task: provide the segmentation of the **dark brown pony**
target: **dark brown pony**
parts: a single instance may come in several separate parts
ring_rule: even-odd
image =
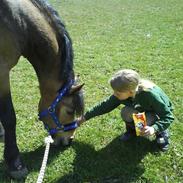
[[[44,122],[45,127],[52,136],[57,144],[62,140],[64,145],[67,145],[77,126],[77,124],[73,122],[75,114],[82,114],[83,108],[82,92],[80,90],[82,86],[76,84],[74,80],[73,61],[73,53],[71,40],[68,33],[55,10],[44,0],[1,0],[0,3],[0,121],[2,124],[5,131],[5,141],[4,158],[11,176],[15,178],[19,178],[23,177],[27,174],[27,170],[20,157],[19,151],[16,140],[16,118],[11,96],[9,75],[11,70],[17,63],[20,57],[23,56],[31,63],[36,72],[39,82],[41,98],[39,104],[39,111],[41,120]]]

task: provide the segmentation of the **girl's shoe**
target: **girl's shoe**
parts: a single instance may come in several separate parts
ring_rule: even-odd
[[[132,123],[128,122],[125,122],[126,130],[126,132],[125,133],[121,135],[120,140],[121,141],[125,142],[131,139],[136,136],[136,133],[134,123],[130,122]]]
[[[130,131],[126,131],[125,133],[121,135],[120,140],[121,141],[125,142],[128,141],[136,136],[136,134],[135,133]]]
[[[162,151],[167,151],[169,147],[170,142],[169,138],[169,134],[167,130],[166,130],[162,132],[158,134],[157,133],[156,140],[159,147]]]

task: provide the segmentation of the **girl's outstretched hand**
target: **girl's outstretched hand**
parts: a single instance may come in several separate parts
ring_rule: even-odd
[[[85,116],[82,116],[77,119],[78,126],[79,126],[86,121],[84,117]]]

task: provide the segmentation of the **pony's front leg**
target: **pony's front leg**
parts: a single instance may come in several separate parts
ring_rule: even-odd
[[[4,129],[0,120],[0,143],[3,142],[4,142]]]
[[[17,146],[16,137],[16,118],[14,109],[11,96],[9,84],[9,75],[7,80],[7,77],[2,79],[2,77],[0,77],[0,120],[4,128],[5,132],[5,137],[4,141],[5,145],[4,154],[5,161],[7,165],[10,176],[11,176],[18,179],[24,177],[27,173],[28,172],[26,168],[23,164],[20,158],[19,151]],[[4,81],[8,81],[8,85],[6,82]]]

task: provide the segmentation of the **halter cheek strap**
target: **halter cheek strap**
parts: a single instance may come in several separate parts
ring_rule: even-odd
[[[68,131],[76,129],[78,126],[77,122],[75,121],[69,124],[63,125],[62,124],[59,120],[59,119],[56,114],[56,108],[58,104],[63,98],[66,94],[67,95],[71,87],[74,83],[74,80],[71,80],[69,83],[59,90],[59,92],[57,96],[52,103],[48,108],[42,111],[38,114],[39,120],[43,121],[45,127],[50,135],[54,135],[55,134],[59,131]],[[56,126],[56,128],[49,128],[49,126],[41,119],[47,116],[51,116],[51,117],[54,122]]]

